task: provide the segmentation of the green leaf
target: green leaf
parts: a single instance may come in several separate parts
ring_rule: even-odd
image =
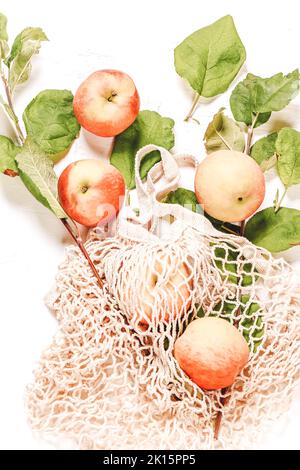
[[[171,118],[163,117],[158,113],[153,111],[144,110],[140,112],[133,124],[127,129],[116,137],[110,161],[122,174],[129,189],[135,189],[135,175],[134,168],[136,152],[145,145],[152,144],[158,145],[170,150],[174,145],[174,136],[173,132],[174,122]],[[151,167],[160,160],[160,155],[158,151],[147,154],[142,162],[140,173],[142,178],[145,178]]]
[[[184,207],[193,211],[194,212],[199,212],[199,210],[200,206],[198,202],[195,194],[193,191],[183,188],[177,188],[176,190],[169,193],[168,194],[165,198],[160,201],[164,203],[174,204],[178,204]]]
[[[247,223],[245,229],[245,237],[249,239],[254,244],[265,248],[271,252],[278,252],[286,250],[292,246],[300,243],[300,211],[295,209],[281,207],[276,213],[271,207],[256,213]]]
[[[6,16],[1,13],[0,14],[0,60],[5,58],[7,55],[9,51],[9,47],[7,42],[8,40],[8,36],[6,27],[7,25],[7,20]]]
[[[264,335],[264,326],[263,317],[259,315],[261,308],[256,302],[251,302],[249,295],[242,295],[239,301],[235,299],[226,299],[218,303],[210,314],[209,316],[220,316],[231,323],[235,323],[235,318],[241,315],[239,322],[239,326],[242,327],[241,331],[250,348],[255,353],[262,342]],[[203,309],[199,309],[196,315],[201,318],[205,316],[205,313]]]
[[[180,44],[176,47],[174,52],[175,66],[176,71],[182,78],[187,80],[192,88],[200,95],[206,97],[212,97],[227,90],[227,89],[239,71],[246,58],[246,52],[235,27],[233,19],[229,14],[221,18],[215,22],[195,32],[189,36]]]
[[[247,74],[246,78],[237,85],[233,91],[230,98],[230,105],[232,113],[236,121],[245,123],[248,127],[254,123],[254,127],[257,127],[262,124],[268,121],[271,115],[271,112],[259,114],[255,110],[255,92],[256,80],[259,78],[252,74]]]
[[[53,168],[53,163],[45,153],[31,140],[27,139],[20,153],[16,156],[20,177],[27,188],[38,201],[53,212],[58,218],[63,218],[67,217],[58,200],[57,189],[57,178]]]
[[[286,188],[290,186],[295,184],[300,183],[300,132],[290,128],[284,128],[279,131],[277,140],[276,141],[276,151],[278,158],[277,163],[277,167],[278,173],[282,181]]]
[[[237,273],[237,252],[232,249],[228,243],[227,246],[221,247],[214,247],[214,258],[213,262],[221,274],[222,279],[226,279],[230,283],[234,284],[238,284],[239,277]]]
[[[42,42],[48,40],[45,34],[41,28],[34,28],[30,27],[23,30],[15,39],[9,56],[5,62],[9,69],[9,84],[12,91],[14,91],[15,87],[27,81],[30,75],[31,69],[31,60],[34,55],[38,53]]]
[[[12,140],[4,136],[0,136],[0,172],[4,173],[10,176],[16,176],[18,173],[18,169],[15,160],[16,155],[21,149],[15,145]]]
[[[281,72],[269,78],[262,78],[251,74],[247,74],[246,78],[236,86],[231,95],[230,102],[232,113],[236,121],[243,122],[248,126],[252,125],[256,127],[268,121],[273,111],[278,111],[284,108],[296,96],[299,91],[299,72],[297,69],[285,76]]]
[[[73,110],[73,96],[71,92],[67,90],[44,90],[37,95],[27,106],[23,114],[23,118],[27,133],[36,144],[46,153],[54,159],[56,155],[68,149],[71,144],[78,135],[80,130],[80,126],[75,118]]]
[[[226,233],[230,233],[238,235],[240,234],[240,227],[237,225],[232,224],[228,222],[218,221],[220,220],[216,219],[204,212],[204,216],[209,220],[216,229],[222,232]]]
[[[295,69],[294,71],[284,76],[281,72],[269,78],[263,79],[259,78],[255,87],[256,97],[255,96],[256,112],[262,113],[282,110],[299,92],[299,70]]]
[[[212,121],[209,124],[204,135],[205,146],[207,153],[211,153],[223,149],[227,149],[240,151],[244,151],[245,143],[244,134],[239,125],[235,121],[228,117],[224,115],[224,108],[221,108],[214,116]]]
[[[277,132],[273,132],[267,136],[260,139],[251,147],[250,154],[253,159],[260,165],[263,171],[265,171],[269,169],[276,164],[277,159],[276,155],[276,150],[275,145],[278,134]]]

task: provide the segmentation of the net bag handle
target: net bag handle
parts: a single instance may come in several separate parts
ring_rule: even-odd
[[[161,218],[168,216],[173,216],[176,220],[171,226],[170,234],[168,236],[170,239],[178,237],[182,232],[188,226],[208,235],[219,235],[219,233],[212,225],[209,220],[201,214],[192,211],[178,204],[162,203],[158,200],[168,193],[177,189],[180,177],[180,166],[189,166],[196,167],[198,163],[195,157],[189,154],[182,154],[172,155],[169,151],[162,147],[152,144],[142,147],[137,153],[135,159],[135,176],[136,190],[140,211],[139,217],[134,213],[130,214],[130,219],[136,223],[131,224],[134,228],[128,226],[128,223],[123,220],[121,230],[126,229],[127,235],[134,235],[135,240],[140,237],[146,229],[140,230],[136,224],[142,225],[151,224],[148,234],[150,238],[157,226]],[[140,171],[141,162],[146,155],[154,151],[159,151],[161,156],[161,161],[156,164],[150,169],[145,183],[141,180]],[[157,189],[156,185],[159,181],[163,182],[162,189]]]

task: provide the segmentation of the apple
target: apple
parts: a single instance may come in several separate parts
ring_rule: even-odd
[[[168,321],[182,315],[183,312],[189,309],[191,302],[191,284],[190,273],[185,263],[181,263],[179,266],[173,265],[169,255],[162,253],[156,255],[155,261],[152,268],[146,266],[144,276],[138,296],[138,306],[135,313],[139,323],[143,325],[148,325],[151,320],[155,319]]]
[[[229,222],[240,222],[251,216],[259,207],[263,201],[265,194],[265,180],[263,172],[257,163],[249,156],[241,152],[226,150],[220,150],[209,155],[200,163],[197,169],[195,177],[195,191],[197,199],[207,214],[219,220]]]
[[[125,192],[125,184],[123,176],[116,168],[111,165],[95,159],[88,159],[74,162],[67,166],[60,176],[58,182],[58,193],[61,204],[68,216],[77,222],[87,227],[94,227],[102,223],[102,224],[116,217],[122,205]]]
[[[215,317],[204,317],[191,322],[181,336],[176,340],[174,348],[174,356],[182,370],[188,375],[193,382],[203,389],[212,390],[221,389],[232,385],[236,378],[248,361],[249,357],[249,350],[247,342],[237,328],[224,319]]]
[[[115,70],[100,70],[91,74],[79,87],[74,97],[73,107],[75,116],[83,128],[98,136],[107,137],[112,137],[118,135],[130,126],[134,121],[139,112],[140,102],[139,95],[132,79],[126,73]]]

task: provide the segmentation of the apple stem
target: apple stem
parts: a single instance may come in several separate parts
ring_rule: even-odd
[[[190,111],[188,113],[184,119],[185,122],[187,122],[192,118],[195,111],[198,105],[199,101],[201,97],[198,93],[195,93],[195,94]],[[195,121],[199,123],[200,122],[195,119]]]
[[[72,238],[79,248],[86,259],[91,269],[97,280],[98,285],[102,290],[103,286],[103,282],[95,266],[88,253],[82,240],[77,226],[73,220],[72,221],[72,222],[76,228],[76,235],[74,234],[72,229],[68,221],[64,218],[65,219],[61,219],[62,222],[65,227]]]

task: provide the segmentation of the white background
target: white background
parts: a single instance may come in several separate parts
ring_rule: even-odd
[[[49,43],[44,43],[39,56],[35,58],[32,79],[18,91],[15,98],[17,111],[20,115],[27,103],[41,90],[47,88],[67,88],[74,92],[82,80],[94,70],[109,67],[124,70],[134,78],[141,97],[141,109],[153,109],[176,120],[176,151],[192,152],[200,160],[204,155],[202,139],[204,131],[213,114],[223,105],[228,108],[228,93],[208,103],[201,104],[196,113],[201,125],[182,122],[192,100],[191,92],[176,75],[173,65],[173,49],[187,35],[226,14],[231,13],[247,51],[247,63],[239,78],[248,71],[265,77],[281,71],[287,73],[299,66],[299,50],[300,38],[298,2],[291,0],[281,2],[261,1],[243,2],[239,0],[215,0],[211,2],[196,0],[173,1],[167,0],[136,1],[130,0],[87,0],[83,2],[55,0],[33,1],[1,0],[0,10],[7,15],[10,39],[26,26],[41,26],[49,37]],[[51,447],[33,437],[27,425],[23,405],[24,389],[31,379],[32,371],[42,351],[49,343],[56,329],[56,322],[44,305],[43,298],[52,285],[58,265],[63,258],[64,246],[68,241],[63,229],[51,213],[35,202],[17,178],[13,179],[0,174],[0,211],[1,215],[0,250],[0,377],[0,449],[41,449]],[[299,421],[300,417],[300,391],[285,423],[266,438],[263,448],[300,449]],[[90,156],[106,158],[110,141],[93,137],[83,131],[68,156],[57,168],[58,174],[69,161]],[[257,130],[256,137],[285,125],[300,129],[300,100],[298,97],[281,113],[274,113],[269,123]],[[274,172],[267,175],[268,185],[265,207],[272,202],[276,188],[281,186]],[[300,186],[290,189],[284,205],[300,208]],[[300,270],[300,247],[285,252],[283,256]],[[0,115],[0,133],[10,134],[11,130],[2,111]],[[193,178],[189,175],[182,184],[192,189]]]

